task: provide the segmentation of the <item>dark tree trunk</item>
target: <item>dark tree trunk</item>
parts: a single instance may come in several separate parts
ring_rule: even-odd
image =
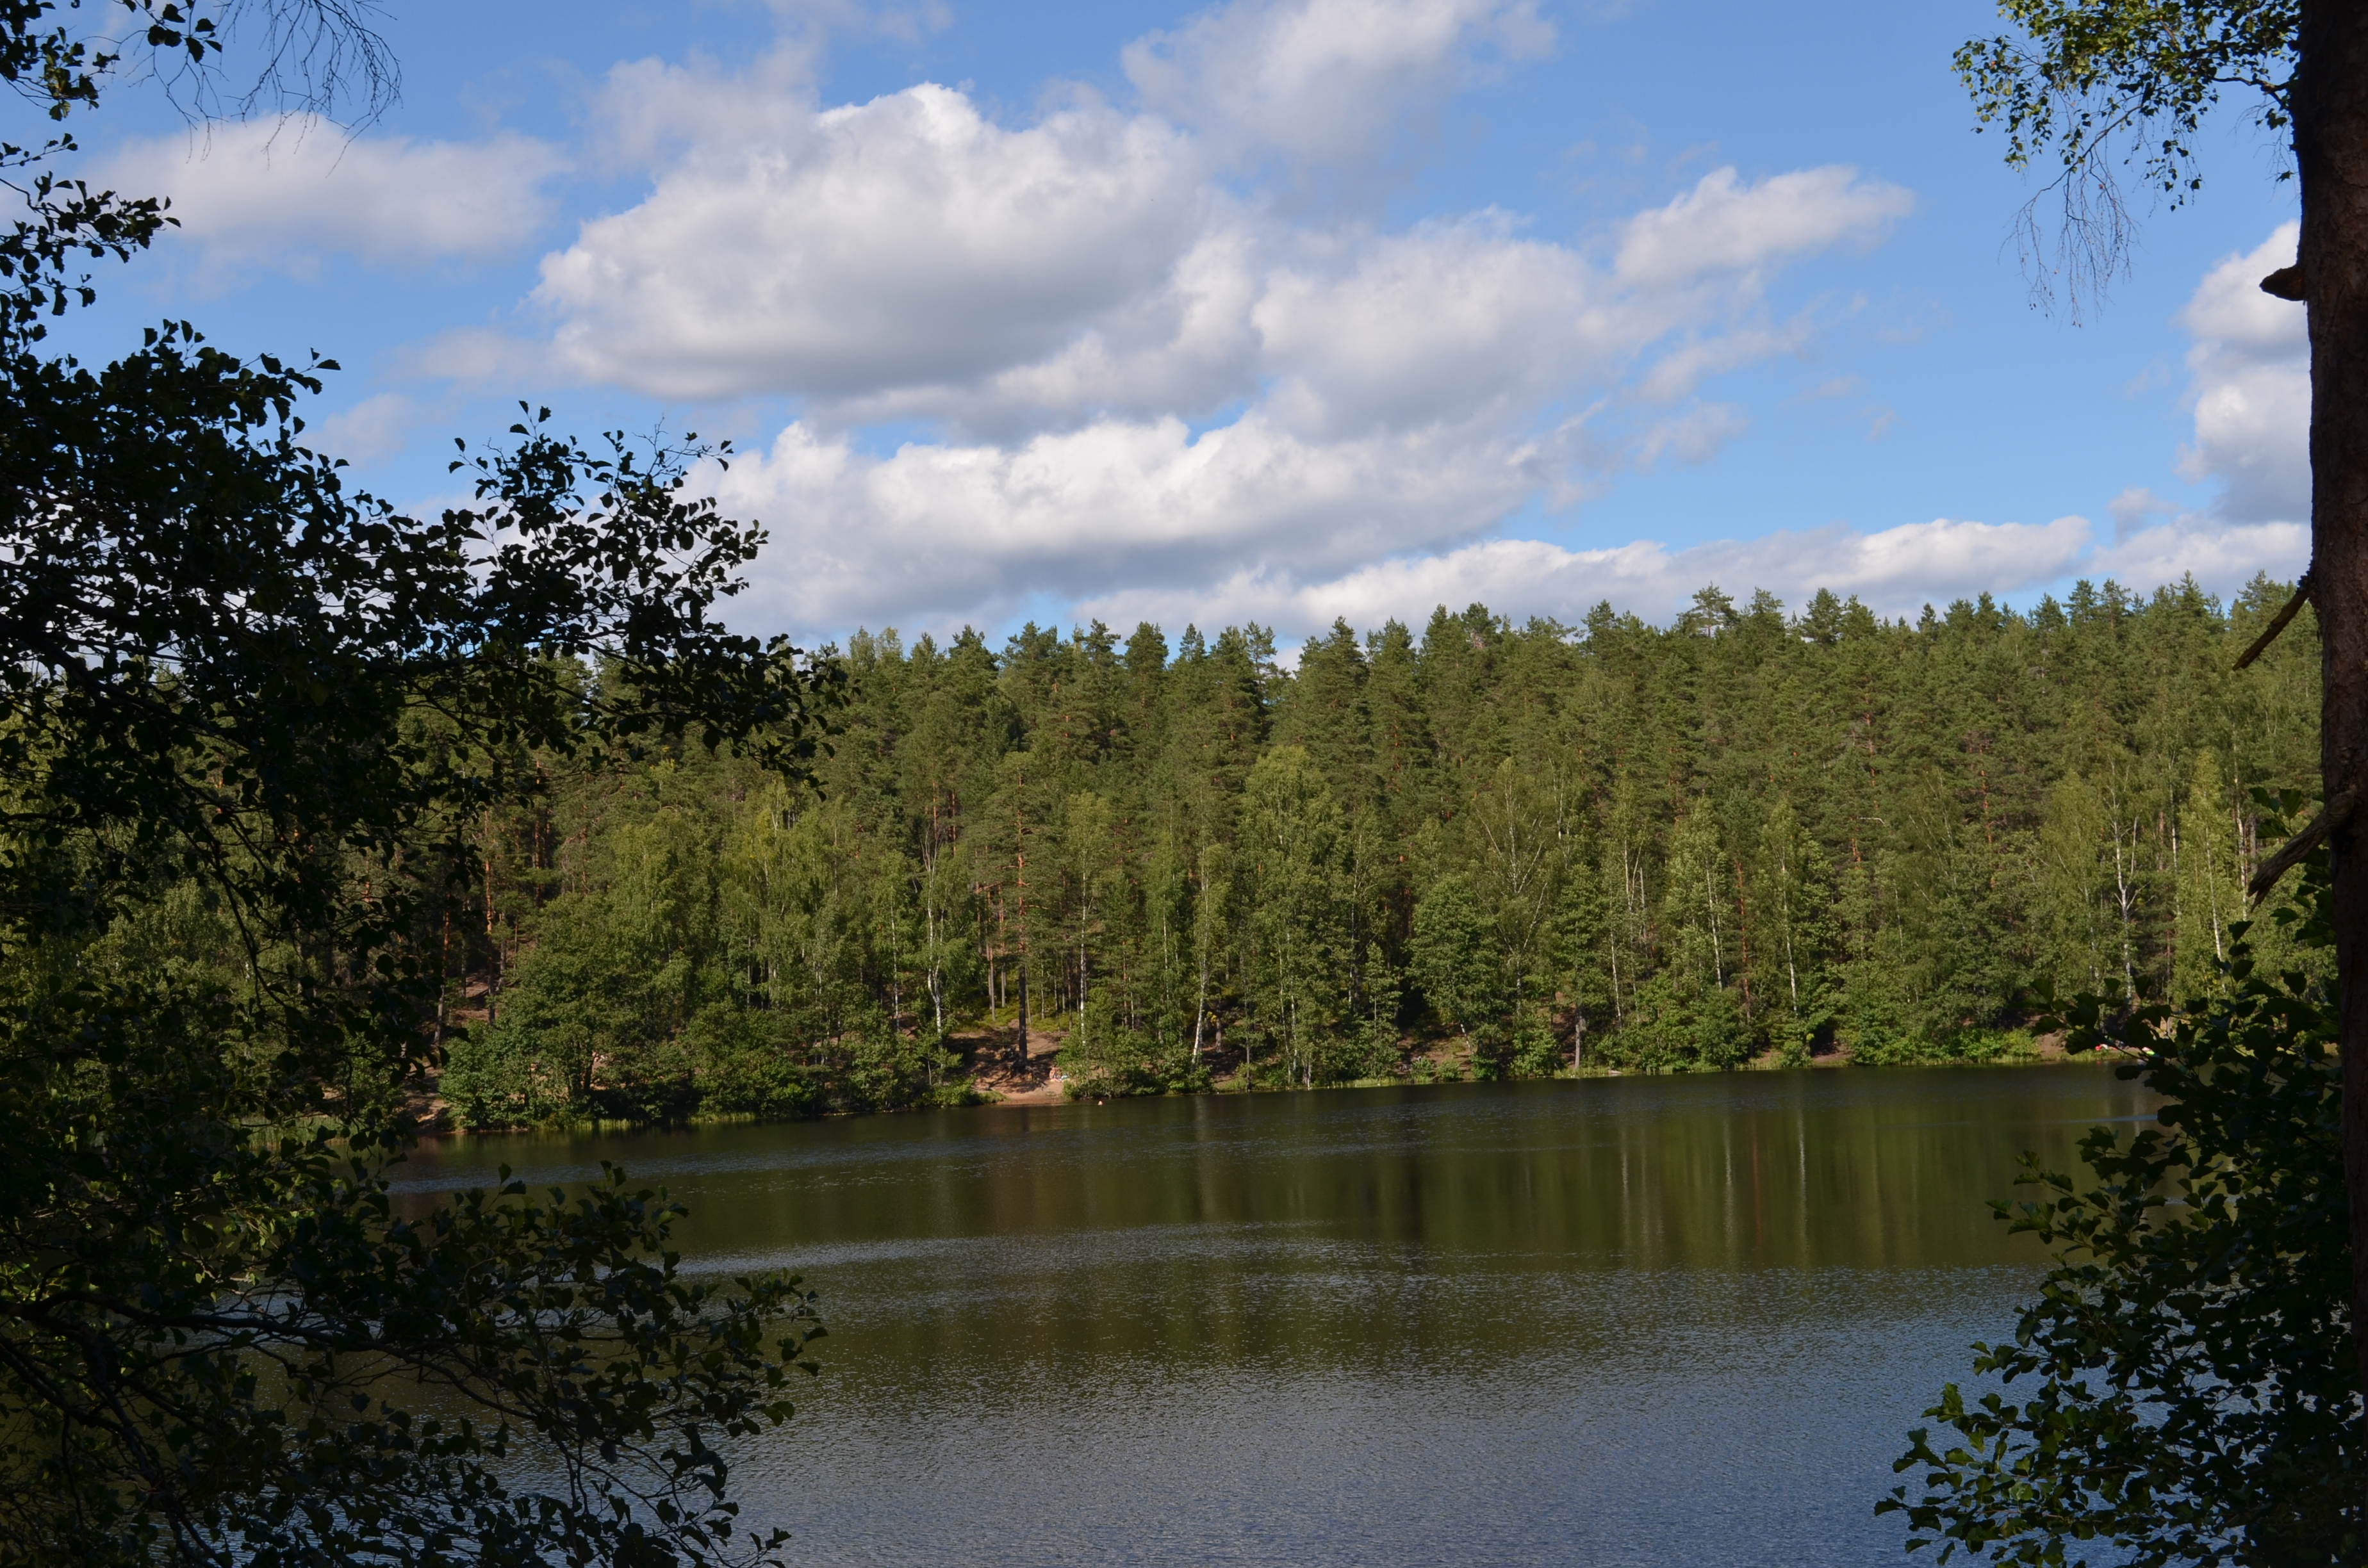
[[[2311,342],[2313,589],[2323,646],[2322,759],[2324,801],[2351,789],[2368,796],[2368,6],[2358,0],[2304,0],[2293,119],[2303,202],[2299,261]],[[2344,1148],[2352,1258],[2354,1335],[2363,1392],[2368,1394],[2368,812],[2355,812],[2330,836],[2341,1004]]]
[[[1019,1072],[1024,1077],[1028,1069],[1029,1027],[1027,971],[1024,962],[1017,966],[1017,994],[1018,1002],[1016,1028],[1017,1056]]]

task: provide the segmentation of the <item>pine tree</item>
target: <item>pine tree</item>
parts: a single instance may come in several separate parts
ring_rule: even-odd
[[[1343,909],[1345,821],[1331,790],[1304,749],[1282,744],[1268,752],[1249,773],[1243,801],[1239,839],[1245,903],[1255,944],[1251,978],[1254,1019],[1258,1029],[1280,1049],[1283,1074],[1307,1086],[1315,1082],[1318,1060],[1349,1012]]]
[[[1502,1011],[1502,969],[1481,906],[1463,875],[1451,872],[1433,880],[1416,904],[1409,949],[1411,968],[1427,1002],[1442,1024],[1458,1034],[1468,1060],[1484,1072],[1494,1068],[1500,1041],[1498,1023]]]
[[[554,1022],[606,995],[582,965],[611,949],[618,857],[666,812],[689,812],[719,846],[717,936],[636,1038],[657,1085],[616,1103],[700,1108],[889,1103],[948,1091],[1007,1056],[1019,1026],[1059,1039],[1096,1092],[1187,1086],[1210,1069],[1300,1085],[1411,1072],[1442,1051],[1485,1072],[1727,1065],[1761,1051],[1793,1063],[1834,1048],[1869,1063],[2018,1052],[2039,991],[2104,984],[2149,995],[2204,983],[2260,849],[2260,788],[2308,780],[2313,690],[2307,654],[2282,642],[2262,682],[2226,679],[2230,646],[2280,600],[2260,584],[2226,612],[2187,583],[2139,597],[2109,582],[2019,614],[1980,597],[1897,622],[1826,593],[1793,618],[1770,596],[1705,592],[1667,629],[1599,607],[1579,629],[1440,610],[1419,644],[1395,622],[1361,640],[1338,624],[1281,671],[1261,628],[1166,634],[1024,627],[996,653],[973,631],[905,645],[892,628],[849,638],[847,711],[814,801],[681,753],[590,770],[556,757],[550,807],[482,821],[484,882],[453,887],[438,928],[450,1027],[472,1118],[543,1117],[598,1097],[592,1088],[528,1091],[561,1055]],[[2281,962],[2281,928],[2265,924],[2254,948]]]

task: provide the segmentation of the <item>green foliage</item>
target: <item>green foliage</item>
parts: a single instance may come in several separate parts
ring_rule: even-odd
[[[1409,948],[1411,971],[1441,1023],[1460,1035],[1471,1055],[1486,1059],[1496,1050],[1503,1006],[1497,955],[1488,940],[1479,903],[1463,878],[1451,871],[1435,879],[1415,907]]]
[[[928,868],[861,838],[843,806],[814,801],[730,760],[682,756],[634,772],[635,795],[600,801],[612,813],[576,886],[516,911],[518,936],[486,1011],[447,1045],[439,1088],[461,1126],[482,1127],[808,1114],[963,1102],[973,1096],[935,1029],[932,1010],[955,975],[942,887],[932,910]],[[598,790],[616,777],[599,769],[576,780]]]
[[[933,1100],[1007,1060],[1023,978],[1040,1050],[1050,1033],[1079,1093],[1167,1092],[1208,1080],[1300,1086],[1456,1070],[1494,1074],[1715,1068],[1761,1062],[2011,1061],[2032,1053],[2031,994],[2048,985],[2162,998],[2207,983],[2262,836],[2249,790],[2316,778],[2317,645],[2306,618],[2240,679],[2226,665],[2284,595],[2264,580],[2225,608],[2184,584],[2143,597],[2089,584],[2026,615],[1972,601],[1909,625],[1822,594],[1795,615],[1763,594],[1739,607],[1717,593],[1666,630],[1601,610],[1583,627],[1505,624],[1481,610],[1312,642],[1294,674],[1273,666],[1258,629],[1204,636],[1023,630],[1005,648],[861,632],[848,642],[846,699],[819,801],[738,760],[682,748],[631,765],[551,757],[543,803],[479,820],[491,887],[464,890],[450,963],[457,1039],[444,1090],[463,1118],[496,1120],[879,1108]],[[644,1029],[565,1105],[464,1101],[478,1040],[563,1016],[589,1041],[596,1002]],[[613,948],[612,982],[564,979],[537,949],[577,951],[595,931]],[[700,1016],[733,1018],[734,1069],[691,1037]],[[904,1061],[858,1085],[858,1050]],[[2282,928],[2263,922],[2254,949],[2281,963]],[[664,1083],[626,1083],[633,1061]]]
[[[1065,1091],[1074,1098],[1087,1098],[1205,1092],[1212,1087],[1212,1075],[1205,1064],[1192,1061],[1188,1049],[1173,1039],[1164,1040],[1123,1025],[1116,1001],[1106,992],[1090,999],[1081,1028],[1071,1033],[1059,1054]]]
[[[7,1537],[0,1559],[15,1562],[239,1562],[268,1568],[329,1562],[713,1562],[739,1556],[726,1462],[707,1438],[743,1437],[790,1417],[788,1374],[814,1369],[803,1348],[820,1335],[810,1294],[781,1274],[712,1282],[681,1277],[668,1234],[681,1210],[609,1166],[606,1180],[576,1197],[475,1190],[420,1219],[399,1216],[370,1162],[341,1160],[324,1139],[279,1143],[211,1174],[232,1190],[267,1187],[287,1205],[277,1216],[208,1205],[216,1233],[202,1262],[156,1223],[125,1216],[66,1251],[11,1268],[10,1412],[0,1450]],[[78,1410],[54,1391],[36,1416],[20,1368],[69,1376],[111,1317],[105,1404]],[[113,1300],[126,1255],[180,1253],[180,1267],[142,1271],[146,1293],[106,1314],[71,1312],[61,1303]],[[573,1496],[539,1490],[529,1479],[556,1464],[572,1471]]]
[[[2276,970],[2259,962],[2245,922],[2234,923],[2218,994],[2192,1008],[2156,1003],[2111,1014],[2092,996],[2070,1010],[2076,1043],[2119,1043],[2141,1060],[2120,1070],[2166,1096],[2158,1126],[2126,1139],[2099,1127],[2082,1143],[2089,1179],[2026,1165],[2036,1199],[1997,1206],[2002,1219],[2054,1247],[2056,1262],[2009,1343],[1976,1346],[1975,1372],[2002,1385],[1972,1399],[1952,1383],[1928,1415],[1955,1433],[1941,1439],[1919,1428],[1897,1469],[1920,1469],[1917,1495],[1901,1487],[1880,1508],[1903,1511],[1925,1543],[2032,1564],[2063,1564],[2087,1542],[2110,1544],[2127,1563],[2351,1564],[2368,1545],[2360,1504],[2368,1471],[2352,1340],[2336,1010],[2323,963]],[[2322,868],[2282,920],[2296,950],[2323,956],[2332,941]]]
[[[1281,744],[1259,758],[1245,782],[1238,842],[1247,916],[1246,951],[1252,1023],[1275,1045],[1285,1079],[1313,1085],[1319,1042],[1337,1039],[1349,999],[1340,918],[1345,893],[1343,816],[1328,786],[1303,748]]]
[[[1781,1002],[1769,1028],[1782,1063],[1788,1066],[1806,1065],[1813,1042],[1833,1024],[1831,957],[1839,950],[1832,869],[1816,843],[1807,835],[1789,799],[1780,798],[1772,804],[1761,831],[1756,881],[1770,989],[1782,983]]]
[[[2192,169],[2192,141],[2225,87],[2248,87],[2261,96],[2253,112],[2264,129],[2278,130],[2288,122],[2299,17],[2299,0],[2000,0],[1999,14],[2021,29],[2030,42],[2006,36],[1971,41],[1957,50],[1955,66],[1974,96],[1980,123],[2001,123],[2008,139],[2008,162],[2020,168],[2052,145],[2068,169],[2101,155],[2114,138],[2127,134],[2146,159],[2145,176],[2176,199],[2202,183]]]
[[[787,1382],[814,1331],[807,1296],[782,1276],[702,1284],[677,1276],[666,1200],[612,1178],[575,1200],[508,1189],[416,1210],[392,1202],[383,1172],[402,1157],[409,1100],[452,1021],[446,983],[468,932],[494,823],[536,817],[551,769],[638,769],[663,754],[723,746],[752,771],[791,771],[813,753],[808,715],[829,697],[829,669],[723,630],[710,612],[763,539],[682,486],[703,449],[583,448],[523,417],[504,447],[458,460],[472,499],[424,521],[357,492],[304,442],[300,409],[334,364],[233,359],[176,322],[102,367],[44,352],[43,320],[91,297],[76,258],[132,255],[162,222],[158,208],[52,179],[64,139],[0,152],[31,199],[0,257],[0,1563],[707,1562],[771,1557],[779,1540],[741,1536],[718,1441],[788,1417]],[[478,1093],[531,1099],[609,1073],[645,1094],[679,1077],[671,1052],[700,998],[687,962],[713,918],[666,832],[652,829],[631,920],[584,904],[552,916],[573,933],[531,961],[596,979],[571,1020],[549,1006],[486,1025],[533,1043],[518,1072],[480,1062]],[[94,108],[111,62],[86,50],[72,9],[28,0],[0,8],[0,74],[55,121]],[[146,63],[203,89],[218,39],[176,6],[126,6]],[[375,57],[328,7],[253,6],[279,44],[320,22],[329,62]]]
[[[2052,148],[2063,170],[2050,187],[2063,201],[2056,273],[2069,285],[2076,312],[2082,292],[2095,292],[2123,267],[2132,230],[2112,165],[2121,159],[2142,161],[2141,178],[2178,205],[2202,185],[2193,153],[2194,139],[2226,88],[2250,89],[2249,115],[2264,130],[2277,131],[2289,124],[2300,20],[2300,0],[1999,0],[1998,12],[2022,33],[1969,40],[1955,51],[1954,66],[1972,95],[1978,124],[2003,128],[2008,164],[2021,169]],[[2034,200],[2021,222],[2027,264],[2042,242]],[[2041,296],[2050,293],[2048,275],[2041,271],[2034,281]]]

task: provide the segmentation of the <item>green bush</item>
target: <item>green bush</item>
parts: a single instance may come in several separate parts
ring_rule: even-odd
[[[2100,1126],[2081,1143],[2089,1180],[2024,1163],[2032,1199],[1995,1205],[2001,1218],[2055,1248],[2055,1265],[2008,1341],[1976,1346],[1973,1370],[2003,1385],[1973,1400],[1952,1383],[1927,1415],[1954,1431],[1952,1438],[1916,1429],[1898,1470],[1920,1470],[1915,1496],[1903,1485],[1878,1510],[1904,1512],[1921,1543],[2028,1564],[2061,1564],[2080,1545],[2109,1542],[2122,1562],[2149,1566],[2209,1561],[2251,1568],[2346,1568],[2363,1560],[2361,1502],[2368,1464],[2354,1352],[2335,996],[2308,961],[2269,973],[2239,922],[2222,994],[2190,1009],[2151,1005],[2114,1017],[2093,996],[2069,1011],[2074,1045],[2118,1043],[2141,1059],[2118,1070],[2165,1096],[2158,1125],[2126,1138]],[[2296,949],[2322,960],[2331,941],[2325,877],[2313,869],[2305,908],[2280,911]]]

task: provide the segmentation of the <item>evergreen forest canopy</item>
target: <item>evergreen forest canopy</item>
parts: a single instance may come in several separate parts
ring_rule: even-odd
[[[1363,637],[1338,622],[1285,669],[1263,629],[1057,632],[1029,625],[997,652],[970,630],[946,643],[858,631],[818,794],[688,750],[643,766],[554,768],[545,801],[483,822],[485,880],[455,919],[445,1094],[462,1122],[791,1113],[962,1097],[975,1071],[1010,1056],[1021,1013],[1058,1040],[1073,1093],[1319,1084],[1378,1078],[1733,1067],[1757,1056],[1892,1062],[2025,1055],[2047,994],[2196,999],[2213,989],[2260,856],[2263,801],[2316,781],[2318,648],[2307,615],[2246,673],[2230,666],[2290,592],[2262,577],[2225,608],[2190,581],[2141,597],[2107,581],[2021,614],[1983,597],[1907,624],[1820,591],[1797,615],[1763,592],[1743,606],[1710,587],[1666,629],[1600,608],[1578,627],[1440,609],[1418,637],[1395,621]],[[2284,962],[2283,926],[2263,920],[2251,939],[2265,966]]]

